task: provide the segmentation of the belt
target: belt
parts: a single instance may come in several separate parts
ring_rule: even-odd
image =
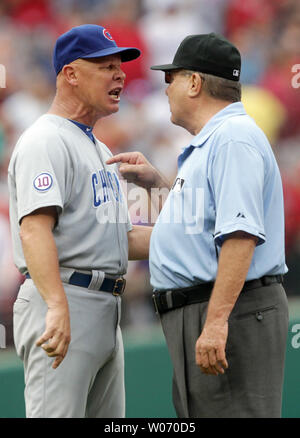
[[[208,301],[210,297],[214,284],[214,282],[207,282],[190,287],[170,290],[155,290],[152,296],[154,306],[156,314],[161,314],[186,305]],[[274,283],[283,283],[283,275],[277,275],[275,276],[265,276],[257,279],[246,281],[242,290],[241,293],[243,293],[256,288],[267,286]]]
[[[125,279],[121,277],[116,279],[113,279],[105,277],[101,285],[97,290],[99,290],[111,293],[115,296],[119,296],[123,294],[125,289],[126,281]],[[92,275],[88,274],[82,273],[75,271],[71,276],[68,281],[68,283],[74,285],[86,288],[88,288],[90,284],[92,279]],[[25,278],[31,278],[29,273],[27,273]]]

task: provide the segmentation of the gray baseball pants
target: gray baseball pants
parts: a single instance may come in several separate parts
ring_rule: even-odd
[[[24,364],[26,417],[41,418],[81,418],[85,417],[96,418],[121,418],[125,416],[124,363],[124,357],[122,337],[119,325],[120,317],[120,297],[116,297],[109,293],[96,291],[68,284],[64,284],[69,306],[71,325],[71,340],[67,354],[63,361],[56,370],[52,369],[53,358],[49,358],[43,349],[35,345],[36,341],[42,334],[45,328],[45,320],[47,307],[31,279],[27,279],[21,287],[16,301],[14,305],[14,339],[17,352]]]
[[[208,302],[194,304],[170,311],[161,315],[161,321],[174,369],[173,380],[173,401],[178,417],[187,418],[261,418],[266,417],[273,418],[281,416],[282,393],[286,344],[288,329],[288,308],[286,295],[283,286],[277,283],[267,286],[244,292],[239,297],[229,319],[228,338],[226,348],[226,356],[229,366],[224,375],[204,375],[195,363],[195,344],[201,333],[205,321]]]

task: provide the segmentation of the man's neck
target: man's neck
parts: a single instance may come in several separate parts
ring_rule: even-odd
[[[211,99],[204,103],[199,105],[199,111],[194,114],[189,131],[192,135],[197,135],[209,121],[209,120],[219,112],[232,103],[232,102],[218,100],[216,99]]]
[[[67,119],[73,120],[88,126],[93,127],[98,119],[99,119],[99,115],[95,113],[88,109],[81,103],[76,102],[69,98],[64,100],[56,95],[50,108],[47,114],[54,114],[63,117]]]

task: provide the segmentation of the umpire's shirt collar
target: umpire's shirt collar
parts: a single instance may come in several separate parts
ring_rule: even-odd
[[[217,129],[228,119],[235,116],[240,115],[247,115],[242,102],[237,102],[228,105],[220,111],[215,114],[206,124],[201,130],[193,139],[189,146],[183,148],[182,153],[178,158],[178,169],[180,167],[187,157],[191,154],[195,147],[201,147],[208,139],[214,132]]]

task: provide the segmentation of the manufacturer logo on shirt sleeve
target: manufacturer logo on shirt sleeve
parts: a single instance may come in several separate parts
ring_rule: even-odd
[[[172,187],[172,190],[176,192],[180,192],[181,191],[185,180],[181,178],[176,178],[176,179]]]
[[[42,192],[47,191],[52,187],[53,183],[53,178],[51,174],[49,173],[44,172],[35,177],[35,178],[33,181],[33,185],[36,190]]]

